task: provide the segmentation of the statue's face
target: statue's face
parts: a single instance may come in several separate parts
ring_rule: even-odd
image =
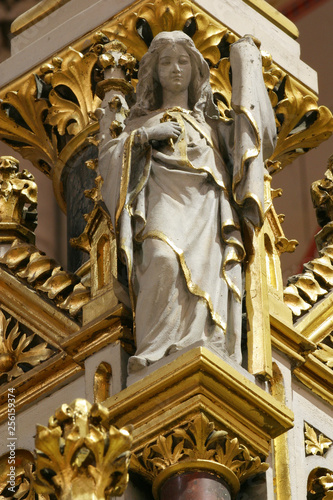
[[[180,45],[169,44],[161,51],[158,62],[158,76],[162,89],[177,94],[187,90],[191,80],[191,60],[186,50]]]

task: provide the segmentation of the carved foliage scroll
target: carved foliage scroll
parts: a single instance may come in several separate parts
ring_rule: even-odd
[[[7,316],[0,310],[0,383],[8,382],[22,375],[26,372],[52,356],[54,352],[46,342],[42,342],[36,335],[23,332],[18,322]]]

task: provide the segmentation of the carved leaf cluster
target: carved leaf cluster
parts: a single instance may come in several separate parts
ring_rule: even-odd
[[[0,309],[0,372],[6,375],[6,380],[10,381],[18,377],[28,370],[49,358],[54,352],[48,346],[46,342],[38,342],[36,346],[36,334],[28,335],[21,332],[17,321],[12,326],[12,317],[7,318]]]
[[[329,449],[332,444],[331,440],[327,438],[322,434],[317,433],[310,425],[305,422],[305,437],[308,439],[305,439],[306,451],[306,455],[324,455],[325,451]]]
[[[103,34],[97,33],[93,38],[93,43],[82,53],[69,46],[63,57],[55,57],[49,62],[42,65],[37,74],[31,74],[17,90],[9,91],[0,102],[0,139],[7,143],[29,160],[46,174],[50,176],[57,163],[61,154],[67,149],[67,157],[75,154],[82,141],[76,141],[75,137],[82,133],[86,135],[87,142],[90,135],[98,133],[98,120],[94,113],[100,102],[96,92],[97,84],[103,77],[104,68],[113,63],[110,59],[105,63],[106,52],[104,45],[110,41]],[[123,59],[118,63],[123,66],[126,73],[130,74],[136,62],[131,55],[127,59],[123,53]]]
[[[73,488],[78,499],[80,493],[94,492],[96,500],[101,500],[108,496],[120,496],[125,490],[128,480],[128,469],[132,439],[129,429],[124,428],[119,430],[107,424],[107,410],[100,405],[96,404],[92,406],[85,400],[76,400],[70,405],[63,405],[50,420],[49,427],[37,426],[36,447],[37,452],[35,489],[39,493],[52,493],[59,497],[65,497]]]
[[[132,464],[134,468],[138,468],[148,479],[152,480],[163,470],[173,465],[190,461],[203,460],[210,460],[224,465],[233,472],[241,482],[251,476],[268,469],[268,464],[262,463],[259,457],[253,457],[245,446],[240,444],[237,438],[231,439],[226,431],[220,430],[216,430],[214,425],[204,414],[200,414],[185,426],[174,429],[170,434],[159,436],[155,443],[151,445],[147,445],[139,458],[135,457],[132,458]]]

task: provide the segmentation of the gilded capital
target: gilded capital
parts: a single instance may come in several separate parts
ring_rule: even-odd
[[[260,456],[253,456],[246,446],[239,443],[237,437],[231,437],[226,430],[217,430],[214,423],[209,421],[203,413],[199,413],[195,418],[167,433],[160,435],[156,441],[145,446],[142,452],[132,457],[131,467],[153,483],[153,493],[156,500],[159,498],[159,492],[164,483],[175,474],[198,470],[209,472],[223,479],[228,485],[233,494],[237,493],[242,482],[250,477],[267,470],[268,464],[261,461]]]
[[[82,498],[98,500],[122,495],[126,488],[128,481],[128,469],[132,437],[129,428],[118,429],[108,424],[108,410],[97,403],[93,405],[83,399],[76,399],[69,405],[63,404],[49,420],[48,427],[38,425],[35,443],[37,452],[35,491],[39,494],[54,494],[58,500],[78,500]]]

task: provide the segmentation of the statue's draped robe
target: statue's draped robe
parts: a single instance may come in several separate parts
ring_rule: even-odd
[[[100,151],[99,165],[104,180],[103,195],[116,231],[118,247],[118,257],[127,267],[128,289],[135,320],[137,351],[130,361],[130,368],[134,370],[156,361],[171,352],[184,348],[200,340],[233,357],[237,362],[241,362],[242,274],[242,262],[245,256],[238,213],[242,214],[247,222],[259,227],[263,220],[263,195],[264,157],[271,155],[275,134],[274,117],[263,82],[258,81],[250,102],[244,103],[244,91],[235,92],[236,96],[234,120],[229,123],[207,118],[205,122],[197,118],[193,112],[176,108],[167,111],[169,119],[177,120],[183,130],[175,144],[168,143],[138,144],[135,138],[139,129],[158,125],[165,116],[166,110],[156,111],[132,120],[118,139],[103,144]],[[256,50],[250,43],[250,49],[256,57],[249,69],[258,73],[262,67]],[[124,284],[118,276],[120,298]],[[242,44],[236,45],[236,51],[242,50]]]

